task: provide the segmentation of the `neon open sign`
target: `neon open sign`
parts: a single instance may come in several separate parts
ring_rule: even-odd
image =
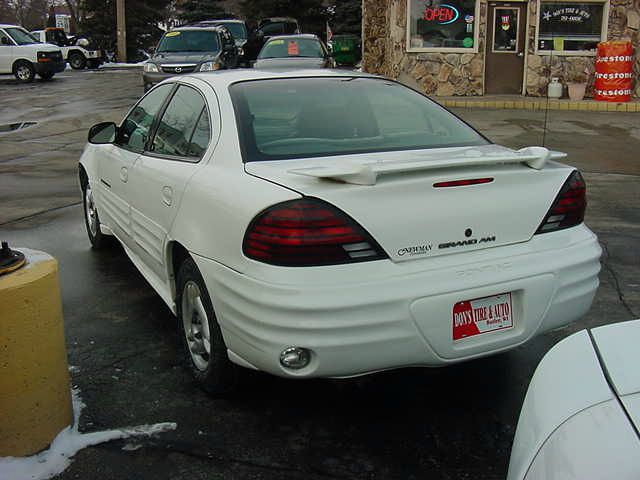
[[[443,25],[448,24],[454,23],[460,17],[460,13],[458,9],[451,5],[443,4],[438,7],[428,7],[425,9],[423,17],[425,21],[436,22]]]

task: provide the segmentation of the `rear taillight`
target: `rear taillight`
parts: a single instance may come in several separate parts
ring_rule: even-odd
[[[564,184],[552,206],[536,233],[538,234],[561,230],[575,226],[583,222],[586,205],[586,185],[581,174],[575,170],[569,177]]]
[[[305,198],[277,204],[260,213],[252,222],[246,231],[243,243],[243,252],[247,257],[264,263],[283,266],[316,266],[342,264],[382,259],[388,257],[377,243],[367,232],[345,213],[325,202],[314,198]]]

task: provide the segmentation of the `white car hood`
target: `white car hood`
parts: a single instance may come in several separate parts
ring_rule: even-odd
[[[17,46],[17,48],[21,48],[36,49],[39,51],[61,51],[61,48],[55,45],[48,43],[32,43],[30,44]]]
[[[616,392],[636,427],[640,431],[640,368],[640,320],[630,321],[603,326],[592,330],[592,335],[607,375],[612,386]]]

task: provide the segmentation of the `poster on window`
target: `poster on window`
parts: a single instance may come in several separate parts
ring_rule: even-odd
[[[409,27],[410,43],[410,48],[473,48],[475,43],[475,30],[476,20],[475,16],[476,0],[410,0],[410,23]]]
[[[518,46],[518,20],[519,10],[511,8],[495,8],[494,14],[493,52],[517,52]]]

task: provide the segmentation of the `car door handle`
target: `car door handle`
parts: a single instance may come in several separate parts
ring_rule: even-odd
[[[167,206],[171,206],[172,202],[173,192],[172,188],[168,186],[164,186],[162,190],[162,196],[163,204],[164,202]]]
[[[120,170],[120,177],[122,181],[122,182],[126,183],[128,180],[128,170],[126,167],[122,167]]]

